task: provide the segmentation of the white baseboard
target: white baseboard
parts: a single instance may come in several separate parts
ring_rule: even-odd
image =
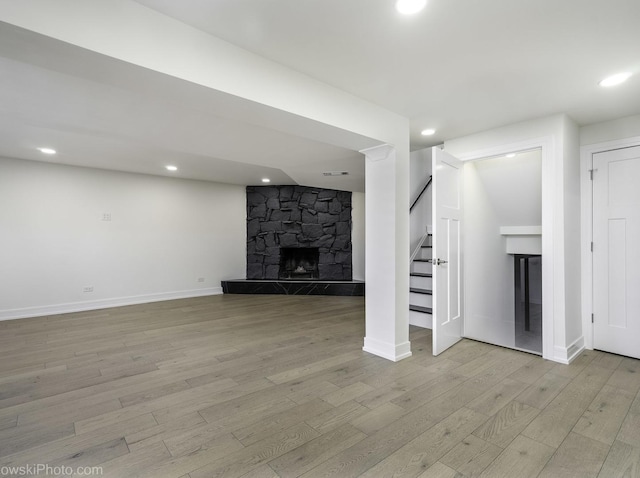
[[[384,342],[378,340],[365,337],[364,342],[363,350],[367,352],[395,362],[396,362],[409,357],[412,355],[410,348],[410,342],[406,342],[397,345],[392,343]]]
[[[554,347],[554,356],[553,361],[565,364],[570,364],[573,360],[579,356],[581,352],[585,349],[585,344],[583,335],[581,336],[567,347]]]
[[[213,287],[209,288],[188,290],[133,296],[79,302],[13,309],[0,310],[0,321],[52,315],[93,310],[162,301],[223,294],[222,287]]]

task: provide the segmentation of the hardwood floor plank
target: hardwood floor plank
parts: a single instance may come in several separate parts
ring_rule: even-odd
[[[54,442],[46,443],[6,457],[3,461],[9,465],[23,465],[31,463],[51,463],[64,457],[77,454],[87,449],[98,446],[106,442],[122,438],[129,434],[138,432],[154,426],[156,422],[151,414],[147,414],[126,422],[118,422],[86,434],[78,435],[72,435]]]
[[[228,389],[232,388],[237,385],[232,379],[224,379],[223,380],[195,388],[190,388],[167,396],[163,396],[152,400],[127,407],[118,409],[110,412],[96,415],[92,417],[80,420],[75,423],[77,432],[82,433],[105,426],[107,424],[116,421],[125,421],[140,415],[150,412],[158,411],[184,401],[188,404],[202,400],[209,395]]]
[[[613,387],[625,390],[634,394],[640,392],[640,361],[635,359],[623,358],[620,364],[612,375],[607,384]]]
[[[177,402],[166,407],[153,412],[154,416],[159,423],[176,420],[183,415],[198,411],[207,421],[210,414],[233,401],[238,401],[247,396],[262,396],[266,401],[273,384],[265,379],[260,379],[255,381],[228,387],[226,385],[219,390],[205,396],[199,396],[185,402]],[[219,382],[212,382],[206,386],[212,385],[216,387]]]
[[[123,396],[119,400],[123,408],[152,400],[161,397],[185,390],[192,387],[185,381],[179,381],[167,385],[163,385]]]
[[[598,394],[578,421],[573,429],[574,432],[582,435],[602,442],[608,445],[612,445],[614,441],[622,423],[626,416],[635,395],[626,391],[605,385]]]
[[[469,409],[462,408],[451,415],[385,458],[376,465],[365,472],[360,476],[368,478],[375,478],[383,476],[396,476],[416,477],[434,464],[474,430],[478,426],[486,420],[486,416]]]
[[[4,434],[0,434],[0,457],[4,457],[22,451],[74,435],[75,432],[73,423],[68,423],[51,426],[25,427],[8,429],[16,432],[10,435]]]
[[[492,416],[510,402],[514,398],[527,386],[522,382],[507,378],[468,404],[467,407],[487,416]]]
[[[636,395],[635,399],[631,405],[627,414],[621,426],[616,439],[630,445],[636,445],[640,444],[640,393]]]
[[[150,415],[153,419],[154,424],[148,426],[140,430],[133,430],[124,434],[128,446],[131,452],[137,452],[137,450],[148,447],[156,443],[165,441],[169,438],[184,432],[190,432],[195,428],[207,422],[196,412],[181,416],[178,420],[164,422],[160,424],[156,421],[152,413]]]
[[[533,420],[523,432],[525,436],[554,447],[558,447],[573,428],[580,417],[612,374],[612,370],[595,366],[585,368],[571,383],[567,385],[545,409]]]
[[[277,476],[284,478],[292,478],[297,477],[312,469],[336,454],[342,452],[367,436],[349,424],[345,424],[316,438],[269,462],[269,466],[277,473]]]
[[[18,419],[18,415],[14,415],[16,416],[8,416],[0,418],[0,431],[10,428],[16,427],[17,425]]]
[[[509,377],[516,380],[527,383],[531,385],[538,381],[541,377],[547,373],[553,368],[555,367],[556,363],[548,360],[533,360],[517,370]]]
[[[555,448],[543,444],[521,435],[519,435],[480,475],[481,477],[492,478],[511,478],[516,477],[521,478],[536,477],[546,465],[549,460],[555,451]]]
[[[366,434],[370,435],[380,430],[394,422],[406,413],[406,410],[398,406],[391,403],[386,403],[378,407],[361,415],[350,422],[351,424]]]
[[[320,433],[325,433],[362,416],[369,411],[367,408],[362,406],[353,400],[342,404],[316,416],[308,418],[305,422]]]
[[[528,426],[531,421],[537,417],[540,412],[538,409],[521,403],[517,401],[512,401],[472,433],[478,437],[504,448],[510,443]]]
[[[355,399],[374,390],[374,387],[368,385],[361,382],[357,382],[348,386],[347,386],[323,396],[323,400],[335,406],[338,406],[344,403]]]
[[[613,444],[598,476],[602,478],[619,477],[636,477],[640,476],[640,446],[633,446],[616,440]]]
[[[273,375],[267,376],[266,378],[277,384],[280,384],[304,377],[323,370],[328,367],[341,364],[347,362],[352,359],[358,358],[364,353],[360,351],[354,352],[356,351],[342,354],[322,360],[300,367],[295,368]]]
[[[279,475],[274,472],[272,468],[268,465],[263,465],[241,476],[241,478],[279,478]],[[191,478],[189,475],[187,478]]]
[[[91,398],[87,398],[80,403],[76,402],[72,404],[64,404],[59,406],[51,407],[19,415],[18,420],[18,426],[25,426],[31,424],[53,424],[75,422],[98,415],[112,412],[116,412],[122,409],[120,402],[114,399],[96,403]]]
[[[225,434],[202,442],[200,447],[185,454],[176,457],[172,456],[152,464],[148,466],[138,474],[139,477],[150,478],[163,477],[172,478],[183,475],[187,473],[191,475],[190,471],[207,465],[218,460],[232,455],[236,452],[244,450],[243,445],[230,434]]]
[[[286,430],[236,452],[228,454],[223,458],[189,472],[191,478],[228,478],[239,477],[287,453],[301,446],[317,437],[320,434],[305,424],[298,424]]]
[[[469,435],[444,456],[439,461],[467,477],[477,477],[486,469],[503,450],[502,448],[481,439],[473,435]]]
[[[116,458],[128,454],[129,450],[123,436],[82,450],[50,463],[52,467],[69,467],[76,469],[79,467],[90,467],[99,465],[105,462]]]
[[[432,400],[448,391],[457,387],[466,381],[466,377],[451,373],[447,373],[438,376],[433,380],[429,381],[423,385],[409,390],[390,402],[408,410],[414,409],[432,401]]]
[[[151,445],[140,449],[135,453],[130,453],[108,461],[101,464],[103,475],[100,477],[112,478],[135,477],[141,476],[145,472],[170,458],[170,454],[162,442],[158,442]]]
[[[546,373],[521,393],[516,399],[520,402],[539,409],[544,409],[564,388],[570,382],[569,378],[551,373]]]
[[[440,462],[436,462],[434,465],[427,469],[424,473],[420,474],[418,478],[463,478],[464,475],[449,467],[445,465]]]
[[[317,399],[300,405],[296,405],[282,412],[270,415],[250,425],[234,430],[233,434],[245,447],[258,442],[274,434],[304,421],[308,422],[321,415],[325,412],[333,411],[336,409],[323,400]]]
[[[538,478],[584,478],[597,477],[609,451],[609,446],[597,441],[575,433],[570,433],[544,468]]]
[[[400,378],[392,382],[383,385],[362,396],[357,398],[357,401],[368,408],[373,409],[382,405],[386,404],[410,391],[422,386],[435,379],[443,374],[433,371],[427,371],[427,369],[422,369],[421,371],[415,372]]]
[[[325,380],[320,381],[316,379],[312,379],[310,380],[298,382],[294,384],[286,384],[288,392],[286,396],[288,399],[300,404],[301,404],[314,399],[319,396],[325,396],[340,389],[339,387]]]

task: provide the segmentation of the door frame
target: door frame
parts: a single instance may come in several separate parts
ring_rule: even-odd
[[[490,157],[504,155],[516,151],[541,149],[542,181],[542,292],[543,296],[542,315],[542,358],[568,364],[572,357],[567,357],[566,350],[556,351],[554,344],[554,272],[553,268],[554,260],[554,202],[556,186],[556,142],[553,135],[500,145],[484,149],[456,155],[462,162],[486,159]],[[463,337],[465,335],[463,321]],[[468,310],[467,303],[464,310]]]
[[[580,153],[581,215],[581,279],[582,325],[585,348],[593,350],[593,325],[592,321],[593,305],[593,268],[591,248],[591,243],[593,239],[593,191],[590,173],[592,167],[594,154],[631,147],[640,146],[640,136],[582,146]]]

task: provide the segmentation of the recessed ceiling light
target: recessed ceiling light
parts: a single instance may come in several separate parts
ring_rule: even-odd
[[[609,87],[618,85],[624,82],[629,79],[633,74],[628,72],[622,72],[624,73],[619,73],[608,77],[599,82],[599,85],[603,87]]]
[[[269,183],[271,180],[268,178],[263,178],[261,181],[264,183]]]
[[[396,0],[395,4],[396,8],[399,13],[407,15],[414,14],[422,10],[426,6],[427,0]]]
[[[56,154],[56,150],[55,150],[51,148],[41,147],[43,148],[37,148],[38,150],[44,154],[52,155]]]
[[[430,136],[435,134],[436,130],[434,129],[426,129],[422,131],[421,130],[421,135],[426,136]]]
[[[508,153],[510,154],[506,154],[506,158],[514,158],[516,155],[516,153]]]
[[[178,170],[178,168],[176,166],[172,165],[167,165],[166,168],[169,172],[170,171],[174,172]]]

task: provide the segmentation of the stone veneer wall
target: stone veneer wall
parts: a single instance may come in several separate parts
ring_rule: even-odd
[[[319,247],[319,280],[352,280],[351,201],[351,192],[296,186],[248,186],[246,190],[247,194],[247,279],[278,279],[280,263],[280,247]]]

